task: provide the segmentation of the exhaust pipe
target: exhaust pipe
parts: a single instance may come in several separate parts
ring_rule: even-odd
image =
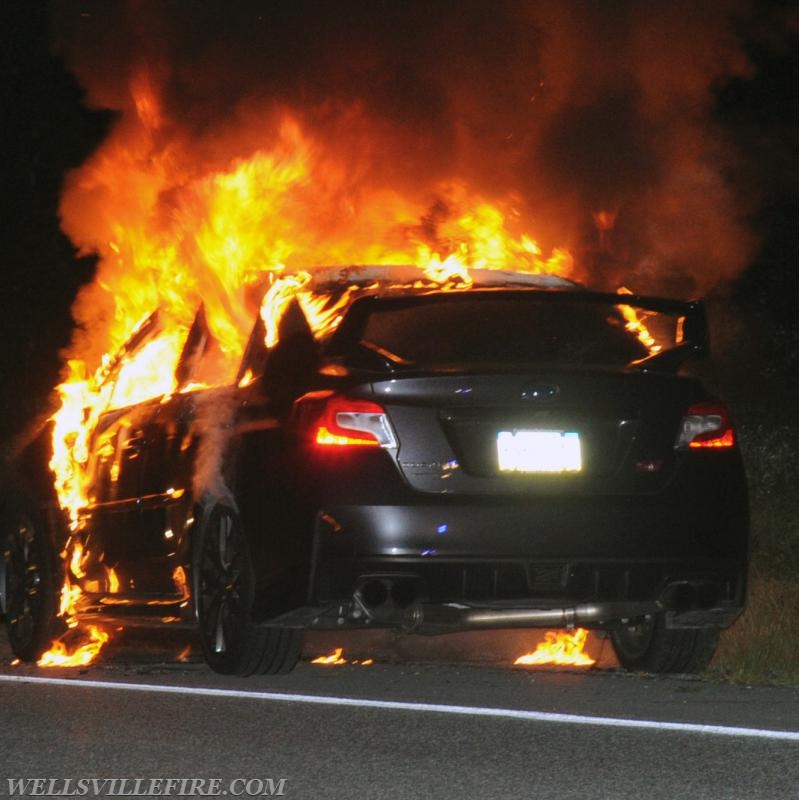
[[[665,588],[661,596],[661,603],[668,611],[674,611],[678,613],[696,609],[706,609],[714,607],[719,601],[720,590],[716,584],[710,581],[679,581],[670,584]]]
[[[356,594],[360,596],[362,603],[369,609],[377,608],[385,604],[388,598],[389,594],[388,590],[384,582],[380,580],[370,580],[362,585]]]
[[[570,628],[586,624],[638,617],[659,612],[663,607],[657,602],[619,603],[609,602],[605,603],[582,604],[571,607],[551,609],[482,609],[466,610],[460,615],[460,619],[466,627],[475,628],[554,627]]]
[[[352,604],[349,614],[352,619],[364,622],[384,621],[411,607],[416,601],[418,594],[417,584],[414,580],[389,576],[375,576],[364,580],[358,587],[352,597]],[[415,616],[411,611],[411,617]]]
[[[710,581],[676,581],[668,585],[657,600],[591,602],[556,608],[476,608],[454,603],[443,605],[426,605],[420,601],[417,582],[405,576],[369,576],[358,588],[353,596],[353,618],[371,621],[378,619],[387,620],[401,611],[405,611],[403,626],[405,630],[423,633],[435,630],[453,630],[552,627],[557,628],[570,628],[629,620],[666,611],[680,613],[699,608],[712,608],[718,600],[719,588]]]

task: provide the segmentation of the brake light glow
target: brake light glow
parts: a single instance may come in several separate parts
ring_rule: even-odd
[[[393,448],[397,446],[396,438],[385,410],[381,405],[368,400],[344,397],[331,392],[314,392],[297,401],[300,413],[307,414],[306,419],[311,418],[310,438],[318,446],[359,446]]]
[[[676,444],[677,448],[704,449],[729,448],[735,446],[735,433],[726,408],[721,402],[713,400],[701,402],[693,405],[688,409],[683,417],[680,431]]]
[[[330,432],[325,425],[320,425],[317,430],[315,440],[316,444],[325,446],[329,445],[336,446],[350,446],[354,445],[375,446],[380,446],[376,438],[366,438],[354,436],[337,434]]]

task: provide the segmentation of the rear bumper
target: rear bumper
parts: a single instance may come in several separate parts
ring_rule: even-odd
[[[677,559],[686,558],[747,560],[748,519],[744,504],[735,508],[708,503],[697,497],[678,498],[671,494],[651,496],[581,497],[513,500],[479,498],[466,503],[453,502],[445,496],[395,504],[324,505],[317,516],[317,544],[324,557],[486,558],[511,558]]]
[[[441,498],[421,505],[330,506],[318,514],[309,602],[316,610],[314,625],[325,628],[332,614],[338,625],[401,627],[427,632],[493,627],[553,627],[576,624],[588,627],[611,627],[624,619],[664,611],[671,627],[727,627],[743,609],[746,583],[746,515],[703,514],[695,505],[690,516],[673,505],[638,499],[597,499],[457,505]]]

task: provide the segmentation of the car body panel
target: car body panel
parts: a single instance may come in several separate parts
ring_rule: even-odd
[[[103,413],[92,436],[87,477],[90,500],[77,536],[87,554],[76,579],[83,590],[80,612],[109,619],[190,622],[194,541],[202,521],[220,502],[236,510],[246,533],[255,576],[254,620],[297,627],[381,626],[434,631],[484,624],[464,609],[528,609],[525,625],[546,624],[559,617],[531,613],[601,603],[585,619],[597,628],[650,611],[666,610],[671,626],[727,626],[741,610],[745,591],[748,525],[745,480],[738,449],[694,451],[675,448],[683,415],[691,405],[711,398],[699,381],[675,373],[681,359],[706,352],[707,342],[702,304],[624,295],[624,302],[675,315],[681,322],[674,350],[650,356],[619,317],[620,297],[556,287],[497,290],[472,297],[515,302],[516,292],[534,293],[559,310],[608,307],[616,351],[636,356],[623,363],[532,363],[414,364],[383,348],[361,347],[359,335],[374,309],[453,302],[430,291],[366,295],[353,303],[331,339],[317,343],[297,303],[285,314],[277,346],[265,348],[263,322],[257,317],[235,384],[191,391],[210,338],[200,309],[177,370],[175,394]],[[320,447],[308,439],[308,420],[299,412],[308,391],[379,403],[397,439],[391,447]],[[518,473],[498,470],[498,436],[521,431],[579,435],[582,459],[579,471]],[[511,619],[487,615],[499,627]]]

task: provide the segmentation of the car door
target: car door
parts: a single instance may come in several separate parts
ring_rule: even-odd
[[[224,372],[209,368],[209,361],[215,361],[219,355],[218,347],[208,327],[204,311],[200,306],[187,337],[176,371],[174,394],[157,401],[142,420],[138,433],[145,445],[142,450],[138,478],[138,529],[126,529],[125,536],[132,535],[131,549],[136,555],[134,568],[139,595],[155,594],[179,599],[186,596],[186,577],[185,566],[190,560],[190,529],[192,521],[194,464],[199,441],[197,421],[198,409],[203,407],[203,398],[214,392],[210,385],[218,381],[224,382]]]
[[[172,570],[162,566],[174,553],[174,545],[168,526],[160,526],[158,537],[144,535],[151,518],[183,494],[171,475],[172,454],[182,441],[184,398],[162,392],[175,387],[171,375],[165,375],[155,396],[131,402],[141,390],[136,373],[127,369],[134,362],[141,349],[157,341],[161,330],[158,315],[153,314],[120,350],[109,368],[106,380],[109,408],[101,414],[90,439],[86,479],[88,503],[83,512],[79,557],[73,559],[73,573],[85,593],[105,595],[104,603],[119,601],[126,602],[149,595],[175,591]]]

